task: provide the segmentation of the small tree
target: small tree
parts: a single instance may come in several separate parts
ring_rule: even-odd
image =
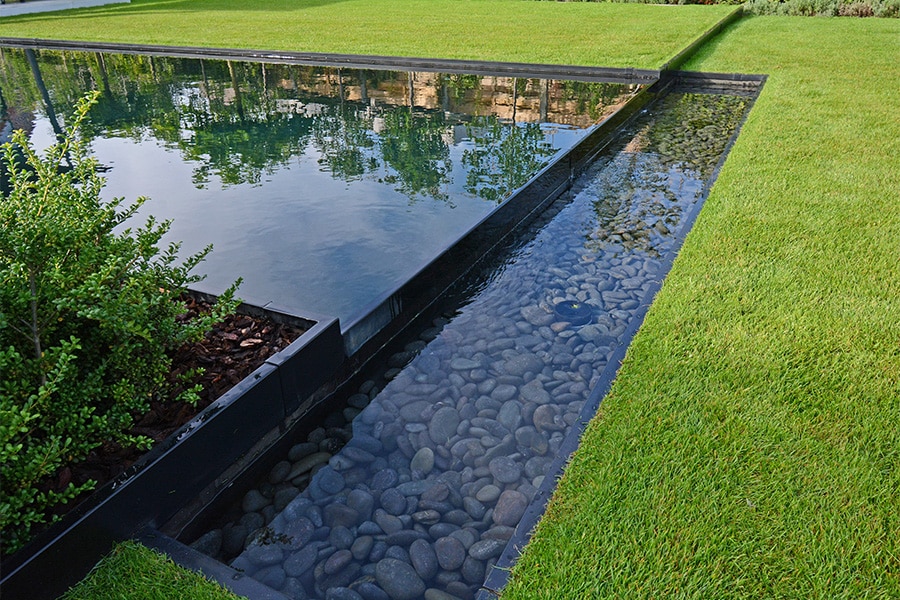
[[[99,196],[104,183],[77,132],[97,96],[87,97],[77,105],[73,125],[62,140],[40,157],[21,130],[4,146],[0,177],[6,179],[0,197],[0,450],[0,525],[5,554],[27,542],[33,525],[48,522],[47,508],[66,502],[95,485],[93,481],[77,486],[71,483],[61,492],[39,490],[38,483],[108,441],[147,448],[150,439],[127,435],[134,416],[148,409],[151,397],[165,398],[165,378],[171,367],[170,354],[182,344],[200,339],[213,323],[235,309],[234,285],[224,294],[211,314],[184,323],[175,318],[185,310],[179,299],[189,285],[203,278],[189,273],[211,250],[211,246],[178,264],[178,242],[161,249],[160,241],[170,228],[170,221],[158,223],[152,217],[137,231],[119,228],[138,211],[145,197],[123,208],[123,198],[104,203]],[[177,399],[195,402],[197,389],[191,387]]]

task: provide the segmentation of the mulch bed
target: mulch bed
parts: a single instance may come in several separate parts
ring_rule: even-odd
[[[178,349],[173,358],[173,369],[169,376],[169,382],[174,385],[173,398],[185,385],[177,383],[180,376],[192,369],[202,368],[205,372],[193,382],[203,386],[199,402],[194,406],[181,402],[154,400],[146,413],[135,417],[135,423],[130,434],[146,436],[157,443],[165,439],[265,362],[269,357],[286,347],[303,333],[304,329],[246,315],[233,315],[218,324],[200,342],[185,345]],[[62,491],[71,481],[78,485],[92,479],[97,482],[97,488],[120,475],[146,452],[109,441],[88,455],[84,461],[61,469],[55,476],[43,482],[41,489]],[[186,301],[187,311],[181,318],[187,320],[210,308],[207,303],[188,297]],[[65,514],[91,493],[86,493],[66,504],[56,507],[52,512],[56,514]]]

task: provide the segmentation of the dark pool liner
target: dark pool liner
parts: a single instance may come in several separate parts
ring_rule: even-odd
[[[274,320],[311,327],[299,339],[275,355],[174,434],[158,445],[121,476],[103,486],[80,505],[18,552],[3,561],[3,574],[0,584],[4,599],[54,599],[81,579],[116,542],[130,538],[140,528],[166,522],[231,465],[252,450],[259,440],[283,423],[286,416],[296,410],[302,400],[328,380],[344,360],[343,347],[337,318],[295,315],[272,306],[260,307],[244,305],[238,310],[249,314],[270,316]]]

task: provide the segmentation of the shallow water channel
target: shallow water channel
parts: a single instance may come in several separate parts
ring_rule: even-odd
[[[662,277],[661,266],[690,210],[703,198],[704,188],[749,103],[747,98],[672,92],[630,125],[604,155],[502,255],[487,260],[449,302],[453,305],[388,358],[386,370],[373,374],[346,398],[345,408],[295,444],[263,480],[221,517],[220,526],[202,535],[193,545],[292,598],[365,599],[473,599],[545,478],[569,430],[577,422],[588,395],[653,282]]]

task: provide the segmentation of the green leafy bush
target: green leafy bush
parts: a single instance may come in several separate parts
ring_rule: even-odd
[[[896,18],[900,17],[900,0],[749,0],[745,7],[748,12],[756,14],[768,14],[798,16],[836,16]]]
[[[128,435],[133,416],[147,410],[151,397],[165,398],[165,379],[171,367],[170,353],[184,343],[198,340],[213,323],[235,309],[234,287],[224,294],[212,313],[185,324],[175,319],[185,308],[178,300],[188,285],[202,279],[189,273],[210,252],[211,246],[179,263],[177,242],[160,249],[160,242],[171,224],[150,219],[137,231],[120,227],[134,215],[145,199],[123,207],[123,199],[101,202],[100,193],[104,183],[77,132],[96,96],[79,102],[73,124],[64,139],[39,156],[21,130],[4,146],[0,177],[5,179],[0,198],[0,451],[0,525],[4,554],[15,550],[27,541],[33,526],[49,521],[48,509],[94,486],[94,481],[56,491],[40,483],[109,440],[146,448],[150,440]],[[190,388],[177,399],[196,400],[196,389]]]

